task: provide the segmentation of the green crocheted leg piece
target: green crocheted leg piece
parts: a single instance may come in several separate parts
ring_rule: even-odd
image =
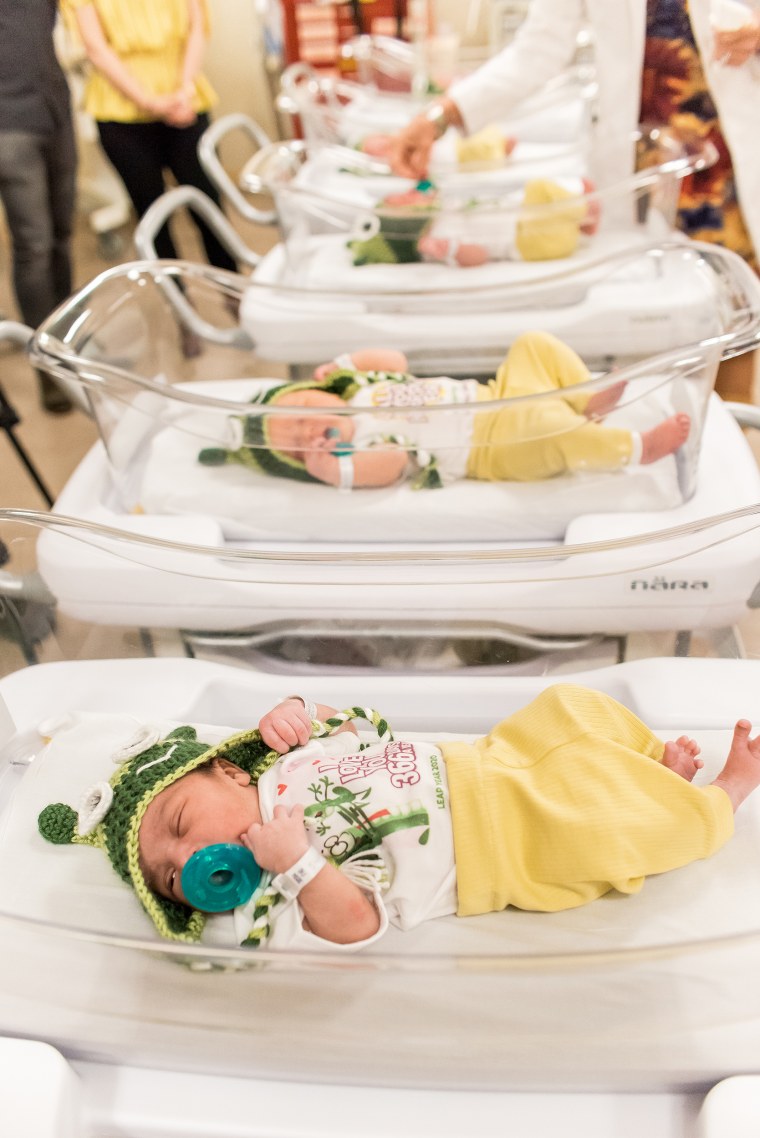
[[[231,460],[230,452],[221,447],[209,447],[201,450],[198,455],[198,462],[207,466],[219,466],[224,465]]]
[[[353,240],[348,242],[348,248],[352,251],[354,265],[358,266],[377,263],[398,264],[398,259],[394,250],[382,235],[378,234],[366,240]]]

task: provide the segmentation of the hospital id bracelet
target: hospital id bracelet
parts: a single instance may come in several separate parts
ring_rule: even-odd
[[[338,462],[339,479],[338,488],[339,491],[348,492],[352,490],[354,483],[354,466],[352,453],[344,451],[335,451]]]
[[[447,110],[443,103],[437,102],[432,104],[425,111],[423,116],[426,121],[433,125],[436,139],[440,139],[445,133],[449,125]]]
[[[308,717],[312,722],[318,719],[317,707],[315,703],[298,694],[293,694],[284,698],[283,702],[290,700],[298,700],[302,702],[306,711]]]
[[[288,870],[275,876],[272,880],[272,887],[287,900],[294,900],[305,886],[328,864],[324,857],[315,849],[311,845],[298,861]]]

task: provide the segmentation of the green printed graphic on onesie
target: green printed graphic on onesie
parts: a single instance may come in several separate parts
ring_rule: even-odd
[[[356,792],[332,782],[327,774],[308,787],[315,801],[306,807],[304,813],[307,823],[320,838],[327,837],[322,850],[338,865],[360,853],[366,853],[376,848],[390,835],[403,830],[423,829],[418,838],[419,845],[425,845],[429,838],[429,814],[421,803],[413,803],[390,811],[386,806],[373,811],[371,806],[372,788]],[[335,833],[336,814],[346,823],[346,828]]]

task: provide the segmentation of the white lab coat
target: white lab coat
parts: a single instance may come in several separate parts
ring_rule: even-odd
[[[637,124],[646,28],[646,0],[532,0],[526,19],[514,41],[475,73],[453,85],[449,93],[459,108],[469,133],[484,127],[561,72],[573,57],[578,31],[587,25],[593,33],[599,94],[593,170],[600,184],[609,184],[631,172],[632,149],[628,141]],[[760,150],[757,124],[760,107],[760,60],[754,60],[742,67],[730,67],[712,61],[712,35],[710,27],[710,0],[690,0],[691,22],[734,169],[742,211],[756,250],[760,251]]]

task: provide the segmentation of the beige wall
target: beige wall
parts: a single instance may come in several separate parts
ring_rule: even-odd
[[[485,37],[488,24],[488,0],[480,0],[480,4],[473,0],[439,0],[435,0],[434,8],[436,19],[439,24],[446,23],[461,36],[466,38],[467,42],[483,42]]]
[[[264,66],[261,30],[255,13],[253,0],[209,0],[212,18],[212,35],[207,49],[205,69],[219,96],[219,102],[214,113],[216,117],[235,111],[243,112],[256,119],[272,137],[276,137],[276,125],[267,73]],[[224,156],[234,165],[240,165],[236,151],[242,144],[231,141],[231,151]]]

